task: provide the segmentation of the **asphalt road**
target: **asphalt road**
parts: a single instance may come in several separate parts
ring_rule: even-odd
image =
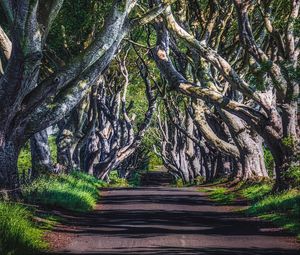
[[[300,255],[300,244],[291,236],[268,223],[252,218],[248,218],[237,212],[240,206],[222,206],[209,201],[205,194],[196,191],[192,189],[180,189],[165,187],[146,187],[134,189],[114,189],[102,191],[102,198],[94,212],[86,214],[62,214],[64,224],[58,226],[51,235],[53,249],[59,254],[131,254],[156,255],[160,254],[181,255],[213,255],[240,255],[245,254],[250,255],[267,254],[271,255],[282,254],[286,255],[295,254]]]

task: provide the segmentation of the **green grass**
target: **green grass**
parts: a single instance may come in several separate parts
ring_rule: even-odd
[[[259,183],[261,184],[247,185],[242,185],[240,190],[239,192],[241,195],[243,197],[250,201],[257,201],[261,199],[271,192],[272,188],[272,186],[271,184],[263,183]]]
[[[232,204],[238,197],[242,197],[250,202],[250,206],[244,211],[246,215],[259,217],[271,221],[276,225],[284,228],[296,234],[300,239],[300,194],[299,190],[295,189],[278,194],[271,194],[273,184],[269,182],[261,182],[259,183],[241,183],[231,190],[225,187],[216,186],[210,187],[203,187],[198,190],[201,192],[207,192],[209,197],[214,201],[223,204]]]
[[[28,186],[23,188],[23,192],[24,196],[28,202],[33,203],[53,206],[56,207],[56,206],[67,209],[75,211],[88,211],[94,208],[99,197],[99,193],[98,188],[105,185],[102,181],[100,181],[93,177],[81,172],[73,172],[68,175],[62,175],[46,177],[42,177],[38,179]]]
[[[47,244],[43,240],[43,233],[32,221],[33,216],[31,212],[23,206],[4,202],[0,202],[0,254],[5,255],[22,254],[33,254],[39,250],[47,248]]]
[[[268,195],[266,196],[249,207],[245,212],[249,215],[258,216],[264,219],[270,220],[279,226],[289,230],[294,233],[300,238],[300,192],[297,190],[292,190],[279,194]]]
[[[227,188],[223,187],[214,187],[208,191],[209,193],[209,197],[214,201],[223,204],[231,204],[237,197],[238,196],[234,193],[229,192]]]

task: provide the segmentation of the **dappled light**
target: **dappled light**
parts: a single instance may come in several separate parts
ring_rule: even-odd
[[[50,0],[46,1],[14,0],[0,0],[0,255],[53,254],[260,254],[300,254],[300,117],[299,112],[300,0],[117,0]]]

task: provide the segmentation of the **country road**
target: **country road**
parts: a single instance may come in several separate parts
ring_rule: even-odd
[[[144,187],[133,189],[109,189],[102,192],[102,198],[94,212],[86,214],[62,214],[64,224],[57,226],[52,235],[55,241],[53,245],[56,254],[145,254],[149,255],[168,254],[173,255],[212,254],[216,255],[267,254],[273,255],[280,254],[299,254],[300,245],[296,243],[294,238],[268,224],[253,218],[247,218],[240,213],[234,212],[240,206],[219,206],[210,201],[205,194],[188,188],[181,189],[166,187]]]

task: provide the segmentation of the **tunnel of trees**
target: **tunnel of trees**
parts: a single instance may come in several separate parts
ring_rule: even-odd
[[[105,180],[112,169],[117,169],[120,176],[125,177],[150,154],[159,158],[172,175],[188,183],[201,176],[206,182],[222,176],[243,180],[255,178],[276,178],[274,190],[288,189],[293,183],[292,171],[298,171],[299,147],[298,106],[299,82],[299,1],[295,0],[286,4],[282,1],[219,1],[215,0],[199,1],[77,1],[16,1],[2,0],[1,8],[0,46],[1,51],[0,80],[0,184],[2,190],[18,190],[20,184],[17,163],[21,148],[30,143],[32,158],[32,178],[55,172],[69,172],[75,168]],[[56,137],[57,155],[57,164],[51,161],[48,142],[49,132]],[[275,165],[265,166],[264,153],[272,156]],[[145,157],[133,158],[139,153]]]
[[[223,177],[235,182],[271,180],[274,193],[298,187],[300,182],[299,150],[299,86],[300,76],[299,65],[300,39],[299,0],[129,0],[111,0],[107,1],[87,0],[1,0],[0,14],[0,198],[22,199],[24,183],[31,183],[43,176],[67,175],[76,170],[109,182],[111,172],[117,172],[118,177],[124,179],[132,178],[137,172],[151,169],[155,165],[163,165],[175,180],[181,180],[183,184],[207,183]]]

